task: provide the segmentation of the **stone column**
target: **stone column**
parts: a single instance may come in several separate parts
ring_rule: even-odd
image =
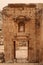
[[[40,29],[41,33],[41,36],[40,43],[41,41],[40,46],[40,62],[42,62],[43,64],[43,8],[42,6],[42,11],[41,22],[41,31]]]
[[[35,43],[36,47],[35,45],[36,51],[36,62],[40,62],[40,41],[41,29],[41,15],[42,17],[41,9],[36,8],[36,17],[35,28],[36,32],[35,30],[36,38],[36,45]]]
[[[10,19],[5,16],[2,16],[6,18],[3,20],[3,25],[2,29],[4,40],[3,44],[4,42],[4,50],[5,58],[5,62],[14,62],[14,50],[13,37],[13,25]]]

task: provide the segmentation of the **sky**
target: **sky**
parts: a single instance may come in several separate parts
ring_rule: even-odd
[[[27,3],[25,4],[30,3],[43,3],[43,0],[0,0],[0,10],[4,9],[2,8],[4,7],[10,3],[14,3],[12,4],[17,3]]]

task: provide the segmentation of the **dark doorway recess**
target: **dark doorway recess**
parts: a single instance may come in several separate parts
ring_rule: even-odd
[[[14,59],[16,59],[16,44],[14,40]]]

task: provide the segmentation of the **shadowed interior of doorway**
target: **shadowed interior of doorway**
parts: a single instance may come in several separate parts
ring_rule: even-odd
[[[21,45],[20,43],[18,47],[17,48],[15,41],[14,42],[14,58],[16,61],[17,62],[28,62],[29,58],[28,60],[29,56],[29,41],[27,42],[23,42],[25,43],[21,42]]]

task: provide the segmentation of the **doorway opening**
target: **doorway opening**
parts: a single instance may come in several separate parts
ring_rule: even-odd
[[[29,41],[19,41],[17,45],[14,40],[14,59],[19,60],[20,61],[21,59],[21,62],[25,60],[26,62],[29,58]]]

